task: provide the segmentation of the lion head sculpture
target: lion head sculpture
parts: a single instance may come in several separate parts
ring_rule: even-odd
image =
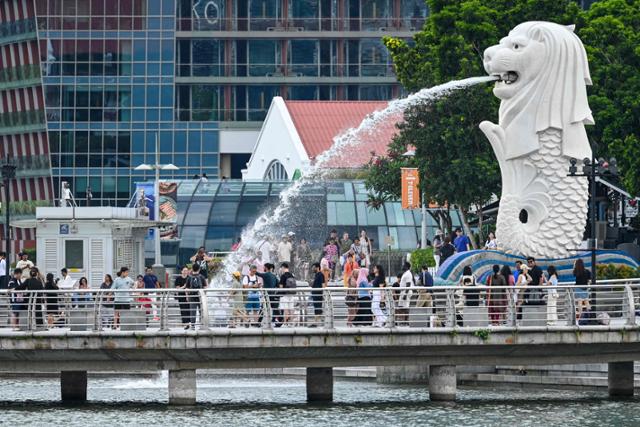
[[[484,68],[490,74],[499,77],[493,92],[501,100],[499,124],[504,130],[507,143],[505,154],[506,160],[517,158],[539,150],[538,133],[550,128],[560,129],[563,135],[563,154],[568,157],[583,158],[592,156],[584,125],[594,123],[587,101],[586,85],[590,85],[591,81],[585,49],[581,41],[574,33],[573,28],[547,22],[534,22],[519,24],[500,43],[485,50],[484,57]]]

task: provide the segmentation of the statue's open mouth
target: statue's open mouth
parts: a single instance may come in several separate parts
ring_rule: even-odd
[[[509,85],[516,82],[519,78],[518,74],[514,71],[510,71],[499,74],[495,74],[498,79],[498,80],[508,85]]]

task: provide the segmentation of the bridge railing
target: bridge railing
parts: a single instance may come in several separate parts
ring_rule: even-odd
[[[192,290],[169,289],[17,291],[3,291],[0,295],[0,331],[110,331],[116,329],[124,331],[174,331],[194,329],[203,330],[219,328],[299,328],[303,327],[332,329],[349,328],[423,328],[426,332],[440,328],[472,328],[480,333],[486,329],[540,327],[556,328],[598,326],[625,328],[636,324],[636,311],[640,301],[640,279],[625,279],[605,282],[586,288],[573,285],[515,287],[511,286],[463,286],[355,288],[333,287],[314,289],[309,287],[266,289],[223,288]]]

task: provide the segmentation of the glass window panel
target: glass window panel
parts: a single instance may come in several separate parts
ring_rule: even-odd
[[[336,220],[335,225],[357,225],[356,219],[356,215],[355,206],[353,202],[336,202]]]
[[[327,224],[330,225],[335,225],[337,221],[336,202],[327,202]]]
[[[408,250],[412,250],[417,247],[418,239],[416,229],[415,227],[397,227],[398,240],[397,244],[399,249]]]
[[[220,189],[218,193],[218,197],[233,197],[235,198],[241,195],[244,183],[235,181],[237,182],[231,181],[233,182],[225,182],[220,184]]]
[[[203,245],[204,241],[205,231],[205,227],[189,226],[179,227],[181,243],[180,244],[181,248],[188,248],[195,249]]]
[[[197,186],[198,181],[192,180],[186,180],[181,182],[178,188],[177,194],[179,199],[190,199],[193,193]]]
[[[209,215],[211,208],[212,202],[201,202],[192,202],[190,205],[185,218],[184,225],[206,225],[209,219]]]
[[[211,216],[209,222],[210,225],[230,225],[235,224],[238,206],[238,202],[216,202],[213,207],[211,212]]]
[[[329,183],[327,186],[327,200],[337,201],[341,201],[345,200],[345,186],[341,183]]]
[[[265,204],[262,202],[241,202],[238,209],[236,224],[241,227],[248,225],[253,223],[262,212],[261,208]]]
[[[242,230],[231,227],[210,227],[207,228],[206,235],[206,249],[212,251],[228,251],[235,240],[240,234]]]
[[[194,194],[194,199],[199,198],[210,200],[215,196],[218,190],[219,185],[217,182],[207,181],[201,180],[203,181],[199,181],[199,184]]]
[[[84,240],[65,240],[65,261],[64,265],[68,268],[73,269],[84,269]]]
[[[269,187],[269,183],[264,183],[246,182],[244,189],[243,196],[262,196],[266,197],[268,195]]]

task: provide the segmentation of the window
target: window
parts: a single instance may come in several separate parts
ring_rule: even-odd
[[[211,202],[192,202],[186,215],[185,220],[185,225],[203,225],[207,224],[210,215],[211,207]]]
[[[69,269],[80,269],[80,270],[84,268],[84,240],[64,240],[65,252],[65,267]]]
[[[278,161],[274,160],[270,165],[267,170],[264,177],[265,180],[274,181],[280,181],[289,179],[288,174],[284,166]]]
[[[238,202],[216,202],[213,207],[211,212],[210,221],[215,223],[217,225],[233,225],[235,222],[238,206]]]

